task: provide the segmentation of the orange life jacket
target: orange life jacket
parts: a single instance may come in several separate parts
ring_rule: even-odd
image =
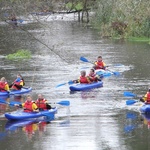
[[[103,61],[97,61],[95,62],[96,68],[94,69],[105,69],[105,67]]]
[[[13,84],[12,89],[19,90],[21,90],[15,86],[15,84],[17,85],[21,85],[19,84],[24,81],[20,80],[19,82],[16,82],[16,79]]]
[[[37,99],[36,104],[39,109],[47,110],[45,109],[47,109],[46,105],[45,101],[46,103],[46,99],[42,99],[42,100]]]
[[[1,92],[5,92],[6,90],[5,91],[5,87],[7,83],[8,82],[0,82],[0,90]]]
[[[80,83],[89,83],[89,81],[87,77],[84,77],[80,76]]]
[[[24,112],[33,112],[32,105],[34,102],[32,101],[28,102],[30,101],[26,101],[24,105]]]

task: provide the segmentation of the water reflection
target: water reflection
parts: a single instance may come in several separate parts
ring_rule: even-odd
[[[124,131],[126,134],[130,133],[138,129],[143,128],[143,123],[145,124],[149,124],[148,123],[150,120],[149,116],[150,118],[150,116],[144,115],[139,114],[138,112],[128,111],[126,114],[126,118],[125,122]]]
[[[25,134],[27,138],[27,139],[31,139],[32,138],[36,135],[37,135],[37,134],[41,136],[45,131],[46,133],[46,128],[47,124],[48,124],[53,120],[47,119],[43,118],[45,119],[39,119],[27,120],[11,121],[7,121],[7,123],[5,125],[5,131],[10,134],[15,133],[17,134],[21,132],[19,131],[22,130]]]
[[[136,122],[137,118],[137,114],[134,112],[127,112],[126,114],[126,118],[125,123],[126,121],[125,125],[124,130],[125,133],[129,133],[133,131],[134,131],[134,128],[135,130],[137,126]]]
[[[93,99],[97,97],[97,92],[99,92],[99,88],[95,89],[88,90],[80,91],[70,91],[71,96],[72,94],[76,94],[79,93],[80,94],[82,99],[89,99],[87,98],[92,99]]]
[[[147,126],[147,127],[150,131],[150,114],[142,114],[142,119],[144,120],[142,120],[144,125]]]

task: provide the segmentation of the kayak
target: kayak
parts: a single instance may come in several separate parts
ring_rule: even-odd
[[[90,84],[78,84],[72,85],[69,87],[71,91],[82,91],[96,88],[103,87],[103,82],[101,81],[97,81],[99,82],[95,82]]]
[[[108,77],[112,75],[113,75],[113,73],[109,71],[101,69],[98,69],[94,72],[97,72],[95,73],[101,77]]]
[[[145,104],[140,108],[140,112],[144,114],[150,114],[150,104]]]
[[[24,87],[20,90],[14,90],[9,92],[5,91],[6,92],[0,92],[0,96],[5,96],[14,95],[18,95],[28,93],[32,91],[32,88],[30,87],[26,88]]]
[[[9,120],[25,120],[35,118],[44,117],[48,117],[48,118],[53,120],[55,117],[56,112],[57,114],[57,107],[54,108],[49,110],[46,110],[38,112],[33,112],[29,113],[29,112],[18,111],[7,113],[5,113],[5,117]]]
[[[96,74],[103,77],[110,77],[111,75],[120,76],[120,72],[114,71],[116,72],[108,70],[98,69],[97,71],[96,69]]]

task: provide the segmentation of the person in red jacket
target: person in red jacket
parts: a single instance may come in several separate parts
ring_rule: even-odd
[[[39,93],[38,98],[36,101],[36,104],[40,111],[41,110],[46,110],[51,109],[51,107],[47,102],[47,100],[42,96],[44,95],[40,94]]]
[[[101,81],[101,80],[100,76],[95,74],[95,69],[92,68],[90,71],[89,75],[88,76],[91,82],[96,82]]]
[[[9,93],[9,86],[5,78],[6,77],[2,77],[0,80],[0,92],[3,92],[8,91]]]
[[[13,83],[9,86],[11,89],[12,90],[21,90],[21,88],[25,85],[24,80],[20,74],[18,74],[17,77]]]
[[[106,64],[103,62],[102,57],[103,56],[98,56],[97,61],[96,60],[93,67],[95,70],[100,69],[104,69],[105,71],[106,67]]]
[[[143,98],[142,98],[139,100],[146,103],[144,104],[150,104],[150,87],[149,89]]]
[[[75,80],[72,81],[75,83],[82,83],[80,84],[85,83],[87,83],[85,84],[91,83],[91,82],[88,76],[86,76],[86,71],[82,70],[84,71],[81,71],[81,77],[80,75],[79,79]]]
[[[25,102],[19,105],[17,104],[14,105],[18,107],[18,106],[24,109],[24,112],[39,112],[39,110],[35,102],[33,100],[32,102],[32,97],[29,95],[27,95],[27,98]]]

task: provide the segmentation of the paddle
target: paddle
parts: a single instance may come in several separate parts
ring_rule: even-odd
[[[57,88],[64,85],[69,84],[70,85],[75,83],[71,80],[70,81],[63,83],[57,85],[56,88]]]
[[[69,106],[70,105],[70,101],[65,100],[63,101],[62,101],[54,103],[53,104],[57,104],[65,106]],[[53,103],[49,103],[51,104]]]
[[[81,61],[86,62],[93,64],[92,62],[91,62],[87,59],[85,57],[81,56],[80,59]]]
[[[0,103],[7,104],[11,106],[15,106],[15,104],[19,104],[17,105],[21,104],[21,102],[13,101],[8,102],[0,98]]]
[[[86,62],[93,64],[93,63],[89,61],[89,60],[82,56],[80,58],[81,61]],[[119,72],[114,72],[107,69],[107,70],[117,76],[121,75],[120,74]],[[108,66],[107,65],[107,67],[108,67]]]
[[[127,100],[126,103],[126,105],[131,105],[137,102],[140,102],[137,100]]]
[[[119,76],[120,74],[120,72],[115,72],[108,69],[107,70],[116,76]]]
[[[124,91],[124,96],[129,97],[136,97],[137,95],[133,93],[128,91]]]
[[[0,98],[0,103],[8,104],[9,105],[14,106],[16,104],[21,104],[21,102],[15,101],[8,102]],[[58,102],[52,104],[56,104],[57,104],[65,106],[69,106],[70,105],[70,101],[65,100]],[[53,103],[49,103],[51,104]]]

